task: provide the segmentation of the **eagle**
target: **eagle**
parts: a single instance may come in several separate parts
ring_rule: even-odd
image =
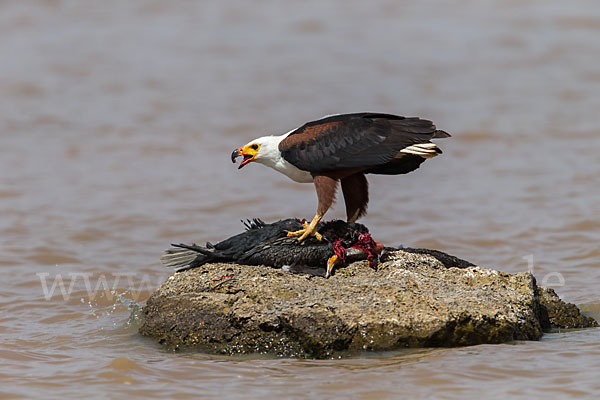
[[[426,159],[435,157],[443,152],[430,139],[451,137],[447,132],[437,129],[433,122],[417,117],[406,117],[389,114],[364,112],[358,113],[329,115],[317,120],[309,122],[280,136],[266,136],[258,138],[234,150],[230,157],[234,164],[239,156],[244,157],[238,169],[252,162],[257,162],[273,168],[297,182],[314,184],[318,202],[316,214],[310,223],[305,222],[302,229],[288,232],[288,236],[298,236],[298,242],[311,235],[322,241],[322,236],[317,230],[317,225],[334,202],[339,181],[341,186],[346,208],[347,222],[352,223],[365,214],[369,198],[366,174],[395,175],[408,173],[417,169]]]

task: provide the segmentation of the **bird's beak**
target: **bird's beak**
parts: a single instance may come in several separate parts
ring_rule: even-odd
[[[246,147],[240,147],[234,150],[231,155],[231,159],[234,164],[236,162],[236,158],[243,155],[243,159],[241,163],[238,168],[239,169],[240,169],[244,166],[250,162],[255,158],[256,152],[251,149],[246,148],[249,146],[244,146]]]
[[[242,155],[241,152],[241,148],[242,150],[241,146],[240,148],[234,150],[231,155],[231,159],[234,164],[236,162],[236,158]]]

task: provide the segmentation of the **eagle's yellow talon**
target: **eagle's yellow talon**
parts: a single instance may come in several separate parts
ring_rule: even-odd
[[[287,237],[292,237],[302,235],[300,234],[304,233],[304,230],[300,230],[298,231],[291,231],[287,233]]]
[[[302,235],[308,228],[309,230],[309,225],[307,222],[303,222],[303,229],[301,229],[297,231],[292,231],[288,232],[287,236],[289,237],[298,236]]]
[[[306,229],[303,234],[298,238],[298,242],[301,242],[303,240],[307,237],[308,237],[309,233]]]
[[[323,237],[316,229],[316,223],[314,228],[310,223],[304,222],[303,225],[304,228],[297,231],[289,232],[287,233],[287,237],[300,236],[297,241],[300,242],[305,239],[309,236],[314,236],[318,241],[322,241]]]

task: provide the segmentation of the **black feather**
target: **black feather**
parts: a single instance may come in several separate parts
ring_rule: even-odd
[[[324,237],[324,241],[318,241],[314,238],[310,237],[299,243],[296,237],[287,237],[287,232],[302,229],[302,223],[296,219],[286,219],[271,224],[267,224],[259,220],[247,220],[244,225],[250,224],[255,227],[249,229],[242,233],[229,238],[214,245],[212,249],[204,248],[195,244],[190,245],[182,244],[172,244],[174,248],[190,250],[198,253],[198,256],[187,265],[177,269],[182,271],[198,267],[204,264],[212,262],[233,262],[251,265],[267,265],[280,268],[284,265],[302,265],[321,269],[325,272],[327,260],[334,254],[331,242],[339,238],[343,239],[346,246],[350,246],[357,241],[360,234],[369,232],[365,226],[357,223],[347,223],[343,221],[333,221],[318,224],[318,230]]]

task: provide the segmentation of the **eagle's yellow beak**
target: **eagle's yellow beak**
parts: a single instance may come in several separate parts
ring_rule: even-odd
[[[253,161],[257,154],[260,147],[258,144],[253,143],[236,149],[232,152],[231,157],[232,162],[235,163],[238,156],[243,156],[243,159],[238,169],[240,169],[247,164],[252,161]]]

